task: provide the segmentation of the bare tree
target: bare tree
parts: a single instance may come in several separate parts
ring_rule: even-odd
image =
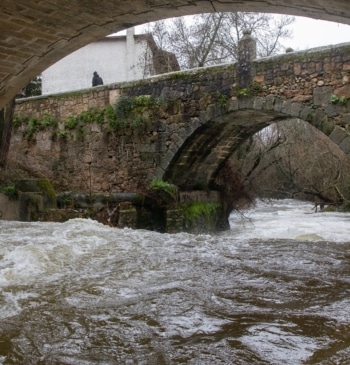
[[[332,203],[348,202],[350,198],[349,186],[350,160],[328,137],[309,124],[298,119],[291,119],[271,126],[261,131],[248,141],[232,158],[232,162],[239,171],[246,186],[258,196],[281,197],[299,197],[307,200]]]
[[[153,23],[151,27],[152,34],[158,45],[162,48],[175,53],[182,69],[206,66],[228,62],[233,62],[237,60],[237,54],[238,42],[242,36],[244,30],[250,30],[253,36],[257,39],[258,51],[258,55],[262,57],[271,55],[280,52],[283,48],[281,41],[291,36],[291,30],[287,27],[294,22],[294,17],[286,16],[280,16],[256,13],[214,13],[210,14],[203,14],[190,17],[182,17]]]

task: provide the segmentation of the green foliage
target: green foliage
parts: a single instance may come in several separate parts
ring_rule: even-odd
[[[340,104],[345,105],[346,105],[348,100],[345,96],[341,96],[343,97],[340,97],[339,102]]]
[[[179,106],[181,102],[178,98],[161,96],[158,99],[151,95],[145,95],[131,96],[123,95],[117,101],[114,106],[109,105],[102,109],[92,108],[87,110],[77,115],[69,115],[64,122],[64,129],[60,131],[52,130],[52,136],[53,140],[58,136],[63,137],[67,137],[70,130],[78,130],[77,138],[81,141],[84,140],[84,132],[83,125],[90,123],[98,123],[107,125],[107,132],[116,131],[124,127],[130,127],[136,130],[142,131],[144,126],[156,119],[157,115],[161,115],[166,112],[170,112],[174,113]],[[13,124],[15,128],[25,126],[23,134],[28,140],[32,139],[37,131],[49,127],[57,129],[58,125],[57,121],[53,119],[49,112],[45,111],[41,117],[21,117],[14,115]],[[220,105],[225,106],[229,97],[217,91],[213,96],[217,100]]]
[[[83,126],[79,126],[78,130],[78,134],[77,137],[79,141],[83,141],[84,139],[84,128]]]
[[[117,120],[122,120],[127,119],[127,118],[132,110],[132,98],[131,98],[127,96],[121,96],[117,101],[115,105],[115,113]]]
[[[103,123],[104,121],[107,108],[99,109],[92,108],[85,111],[78,116],[78,119],[83,122],[86,123],[91,123],[95,122],[99,123]]]
[[[219,92],[218,91],[216,95],[218,103],[223,107],[225,107],[227,103],[228,99],[228,96],[225,94],[223,94]]]
[[[44,112],[43,117],[40,119],[36,117],[34,117],[30,118],[26,116],[21,118],[17,115],[14,116],[13,120],[13,124],[14,128],[18,128],[22,126],[26,127],[23,132],[23,135],[29,140],[31,140],[36,132],[40,130],[43,130],[48,127],[52,127],[56,128],[58,123],[51,117],[50,113],[46,112]]]
[[[153,96],[145,95],[140,95],[138,96],[130,97],[126,96],[122,96],[116,103],[115,108],[117,118],[127,118],[131,112],[142,112],[151,109],[156,105],[156,101]]]
[[[108,120],[108,126],[109,126],[111,130],[116,130],[120,128],[123,124],[124,123],[119,120],[115,119],[112,119]]]
[[[255,81],[254,81],[251,87],[252,92],[255,94],[256,94],[262,91],[262,85],[259,83]]]
[[[99,123],[103,123],[105,118],[105,114],[107,113],[107,108],[99,109],[92,108],[85,111],[80,114],[75,116],[69,115],[65,123],[65,127],[71,130],[75,129],[82,124],[87,124],[95,122]]]
[[[5,194],[9,199],[10,200],[18,200],[18,190],[14,187],[16,186],[6,186],[8,187],[4,187],[1,189],[1,193]]]
[[[55,201],[56,199],[56,193],[50,181],[46,179],[38,179],[37,181],[37,185],[40,190],[45,193],[45,194],[50,201]]]
[[[24,97],[28,97],[41,95],[42,83],[42,81],[41,76],[37,76],[26,85],[22,90],[23,91]]]
[[[37,131],[42,129],[41,125],[38,119],[36,118],[31,118],[28,122],[27,128],[24,132],[24,134],[27,138],[29,140],[33,139],[34,133]]]
[[[67,130],[60,130],[59,132],[59,136],[63,138],[66,138],[67,136]]]
[[[16,113],[13,118],[13,127],[16,128],[20,127],[24,122],[25,118],[20,118]]]
[[[251,91],[247,88],[242,88],[244,89],[238,89],[237,92],[237,96],[240,97],[249,97],[251,95]]]
[[[178,110],[181,104],[181,100],[178,98],[173,97],[169,97],[159,96],[155,101],[155,108],[156,108],[160,111],[170,111],[175,113],[174,109],[175,110]]]
[[[164,181],[160,179],[153,179],[150,184],[150,189],[155,190],[160,190],[164,191],[174,198],[176,197],[177,190],[176,186]]]
[[[240,98],[249,97],[259,94],[262,90],[262,87],[260,83],[254,82],[253,84],[246,88],[239,89],[239,88],[236,89],[236,93],[237,97],[242,97]]]
[[[109,105],[105,108],[99,109],[90,109],[78,115],[69,115],[64,124],[64,130],[58,132],[61,137],[66,137],[69,130],[73,130],[78,129],[78,137],[81,141],[84,135],[83,126],[84,124],[96,122],[101,124],[106,121],[110,126],[114,126],[116,119],[115,113],[113,107]],[[57,128],[59,123],[54,119],[52,117],[46,110],[41,118],[33,117],[29,118],[28,116],[20,117],[16,114],[13,119],[13,124],[14,128],[18,128],[22,126],[26,126],[22,134],[29,140],[32,139],[35,133],[48,127]],[[53,131],[52,135],[56,136],[56,131]]]
[[[177,71],[179,72],[174,72],[169,74],[168,77],[172,79],[179,79],[184,78],[188,75],[186,73],[182,71]]]
[[[195,202],[193,202],[189,204],[182,207],[184,216],[186,220],[191,221],[197,220],[198,219],[202,217],[209,219],[213,216],[212,215],[217,213],[221,206],[219,203],[196,202]]]
[[[330,98],[330,102],[333,104],[337,104],[339,101],[339,97],[337,95],[333,94],[332,94]]]
[[[160,110],[160,105],[157,100],[153,96],[145,95],[141,95],[132,97],[126,96],[121,96],[117,101],[115,105],[115,119],[112,119],[109,125],[115,128],[128,125],[135,128],[139,127],[144,124],[154,116],[156,112]]]
[[[105,109],[105,115],[106,121],[108,125],[113,126],[116,121],[116,115],[114,110],[112,106],[110,105],[108,105]]]
[[[153,96],[145,95],[141,95],[139,96],[135,96],[132,101],[132,108],[134,109],[141,108],[141,110],[145,110],[149,108],[153,108],[155,106],[156,102],[155,98]]]
[[[346,105],[348,101],[348,99],[344,96],[340,97],[336,96],[338,95],[332,94],[330,98],[330,103],[333,104],[338,104],[338,103],[342,105]]]
[[[53,126],[53,127],[57,127],[57,121],[53,119],[52,118],[49,112],[45,111],[43,115],[43,117],[41,123],[44,127]]]
[[[71,115],[70,114],[67,118],[66,122],[65,123],[65,128],[71,129],[69,130],[75,129],[75,128],[78,124],[78,119],[75,117]]]
[[[132,123],[132,127],[137,128],[141,127],[146,121],[142,116],[138,116]]]

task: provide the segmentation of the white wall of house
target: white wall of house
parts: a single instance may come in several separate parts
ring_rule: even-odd
[[[134,28],[129,28],[126,35],[107,37],[102,40],[92,43],[80,49],[65,57],[47,69],[42,74],[42,94],[49,94],[77,90],[92,87],[92,82],[93,72],[96,71],[102,77],[104,84],[141,79],[151,74],[149,67],[151,63],[150,56],[147,40],[134,34]]]

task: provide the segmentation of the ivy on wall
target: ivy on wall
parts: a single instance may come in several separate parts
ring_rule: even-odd
[[[106,126],[107,132],[116,132],[127,127],[137,129],[155,119],[157,114],[170,108],[179,107],[179,101],[173,98],[157,98],[147,95],[142,95],[138,96],[121,96],[117,101],[114,106],[110,105],[102,109],[92,108],[77,115],[70,115],[63,121],[59,122],[48,112],[44,112],[42,118],[15,115],[13,122],[14,128],[22,128],[24,137],[28,140],[34,140],[35,133],[50,127],[52,130],[52,137],[59,136],[63,138],[67,138],[70,131],[78,131],[78,138],[83,140],[83,128],[86,124],[97,123]]]

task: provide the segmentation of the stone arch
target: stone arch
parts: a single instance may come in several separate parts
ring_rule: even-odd
[[[286,118],[286,116],[270,111],[260,111],[249,109],[243,109],[229,112],[215,118],[211,119],[197,128],[184,142],[175,154],[165,171],[162,177],[164,180],[169,181],[178,186],[183,190],[205,189],[212,186],[216,176],[221,167],[238,147],[248,138],[269,125]]]
[[[158,168],[157,175],[165,180],[169,181],[178,186],[183,190],[201,189],[213,186],[214,180],[221,167],[229,158],[232,154],[247,138],[252,136],[260,130],[270,125],[286,119],[293,119],[297,118],[309,123],[325,134],[350,157],[350,135],[344,128],[337,126],[334,111],[301,102],[294,102],[290,100],[270,95],[266,97],[254,97],[231,100],[225,108],[219,105],[210,105],[201,120],[194,118],[187,135],[183,134],[181,146],[174,147],[169,159],[164,159]]]
[[[350,8],[348,0],[338,0],[337,5],[325,0],[321,0],[311,3],[306,0],[291,0],[287,2],[280,0],[267,0],[255,2],[248,0],[233,0],[229,2],[180,0],[173,1],[161,0],[137,0],[130,2],[124,1],[122,5],[114,0],[94,1],[77,2],[73,3],[68,0],[57,0],[36,2],[3,0],[0,6],[1,15],[0,26],[2,30],[2,38],[0,42],[0,108],[7,104],[27,82],[55,62],[79,48],[103,36],[136,25],[165,18],[209,12],[234,11],[267,12],[304,16],[350,24]]]

